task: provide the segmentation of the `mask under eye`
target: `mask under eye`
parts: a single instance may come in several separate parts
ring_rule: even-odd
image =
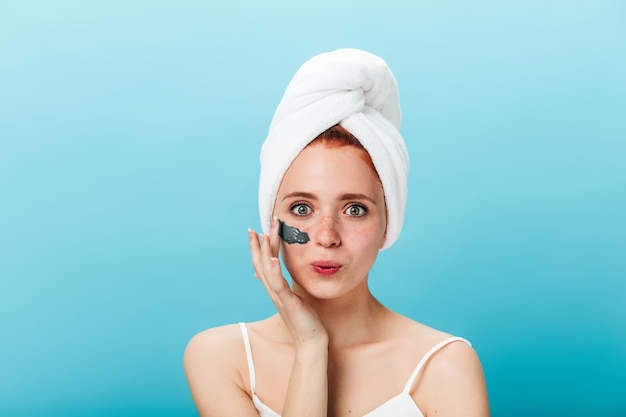
[[[279,225],[278,230],[278,234],[282,240],[289,244],[299,243],[300,244],[305,244],[310,240],[308,234],[294,227],[290,226],[286,224],[282,221],[278,220]]]

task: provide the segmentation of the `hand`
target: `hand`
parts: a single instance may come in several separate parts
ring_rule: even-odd
[[[278,257],[280,242],[278,234],[278,223],[276,218],[273,219],[269,236],[264,234],[258,236],[256,232],[249,230],[250,247],[255,275],[263,284],[267,292],[292,336],[297,347],[314,342],[322,342],[327,343],[328,339],[327,333],[317,314],[310,305],[303,300],[292,291],[282,273]]]

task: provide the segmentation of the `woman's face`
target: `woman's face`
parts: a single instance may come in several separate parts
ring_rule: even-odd
[[[330,148],[323,144],[313,144],[302,151],[286,172],[279,188],[273,214],[287,224],[307,233],[310,239],[306,244],[280,242],[283,261],[293,280],[294,291],[302,295],[308,295],[320,299],[332,299],[345,295],[358,288],[367,288],[367,276],[384,241],[386,226],[386,213],[383,189],[376,175],[361,156],[364,151],[351,146],[343,146]]]

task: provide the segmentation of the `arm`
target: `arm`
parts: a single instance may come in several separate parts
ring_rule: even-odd
[[[479,359],[472,347],[464,343],[452,343],[444,348],[425,366],[421,381],[421,388],[416,389],[416,400],[421,400],[426,416],[451,417],[461,416],[474,417],[489,417],[489,407],[485,380]]]
[[[291,372],[288,391],[283,410],[282,417],[298,417],[302,416],[321,417],[326,417],[327,413],[327,397],[328,393],[327,374],[328,352],[327,344],[321,344],[317,346],[308,346],[297,349],[293,366]]]
[[[328,352],[328,335],[315,311],[292,291],[282,274],[279,262],[277,258],[279,245],[276,220],[273,220],[270,236],[263,235],[259,238],[255,232],[249,231],[250,245],[255,276],[262,282],[293,339],[295,348],[295,360],[291,371],[289,385],[281,417],[326,417],[328,400],[328,379],[327,374]]]

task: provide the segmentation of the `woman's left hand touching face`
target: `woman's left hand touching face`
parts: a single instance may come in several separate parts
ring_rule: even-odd
[[[269,235],[261,234],[260,236],[254,231],[248,230],[253,267],[255,271],[255,275],[262,283],[292,336],[297,347],[314,342],[328,343],[327,333],[317,314],[310,305],[295,294],[282,274],[280,263],[278,259],[278,255],[280,244],[280,239],[278,235],[278,222],[275,217],[272,222]]]

